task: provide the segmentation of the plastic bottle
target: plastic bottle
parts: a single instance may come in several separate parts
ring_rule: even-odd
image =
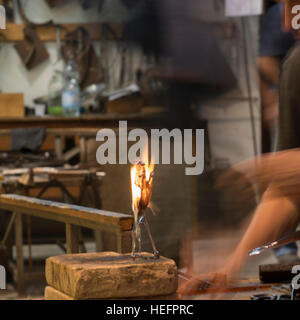
[[[63,112],[64,116],[70,116],[68,117],[76,116],[80,116],[80,94],[79,77],[79,73],[76,64],[73,60],[69,60],[69,61],[65,69],[64,76],[64,87],[62,93],[62,100]]]
[[[63,77],[62,72],[56,70],[53,75],[49,83],[48,90],[48,113],[52,115],[62,115],[63,111],[62,106],[62,92],[64,85],[64,81]]]

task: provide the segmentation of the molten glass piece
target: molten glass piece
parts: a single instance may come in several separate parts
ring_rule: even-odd
[[[132,199],[132,208],[134,216],[134,225],[132,233],[132,256],[134,260],[137,255],[141,256],[141,225],[144,225],[151,242],[155,258],[159,258],[159,253],[157,250],[151,234],[149,224],[146,215],[146,210],[149,206],[152,194],[153,183],[154,173],[154,166],[146,164],[140,161],[131,168],[131,177]],[[138,244],[138,250],[136,253],[136,241]]]

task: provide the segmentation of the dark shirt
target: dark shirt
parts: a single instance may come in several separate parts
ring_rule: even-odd
[[[285,4],[281,3],[270,6],[265,15],[262,17],[260,35],[260,43],[259,56],[269,56],[283,58],[295,43],[294,35],[290,32],[284,32],[282,27],[281,16],[281,10]]]

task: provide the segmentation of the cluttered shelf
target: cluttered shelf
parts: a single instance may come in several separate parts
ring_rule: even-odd
[[[35,116],[23,117],[6,117],[0,118],[0,129],[9,129],[17,127],[30,127],[43,126],[49,128],[90,128],[95,127],[97,128],[105,126],[115,126],[117,121],[126,120],[134,125],[135,121],[138,121],[139,125],[144,121],[148,123],[151,121],[154,125],[156,122],[159,126],[159,120],[164,120],[168,119],[168,112],[161,112],[159,113],[146,113],[120,114],[116,113],[112,114],[95,114],[83,115],[79,117],[46,116],[42,117]]]

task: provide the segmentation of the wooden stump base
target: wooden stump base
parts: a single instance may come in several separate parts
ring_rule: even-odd
[[[177,268],[174,261],[163,257],[157,260],[153,259],[153,254],[145,253],[134,261],[129,254],[120,254],[113,252],[104,252],[102,253],[93,253],[64,255],[48,258],[46,261],[46,278],[48,285],[53,288],[46,288],[45,293],[45,298],[48,299],[55,297],[63,297],[67,300],[73,299],[78,300],[101,299],[115,299],[164,296],[172,295],[176,292],[178,283],[177,276]]]

